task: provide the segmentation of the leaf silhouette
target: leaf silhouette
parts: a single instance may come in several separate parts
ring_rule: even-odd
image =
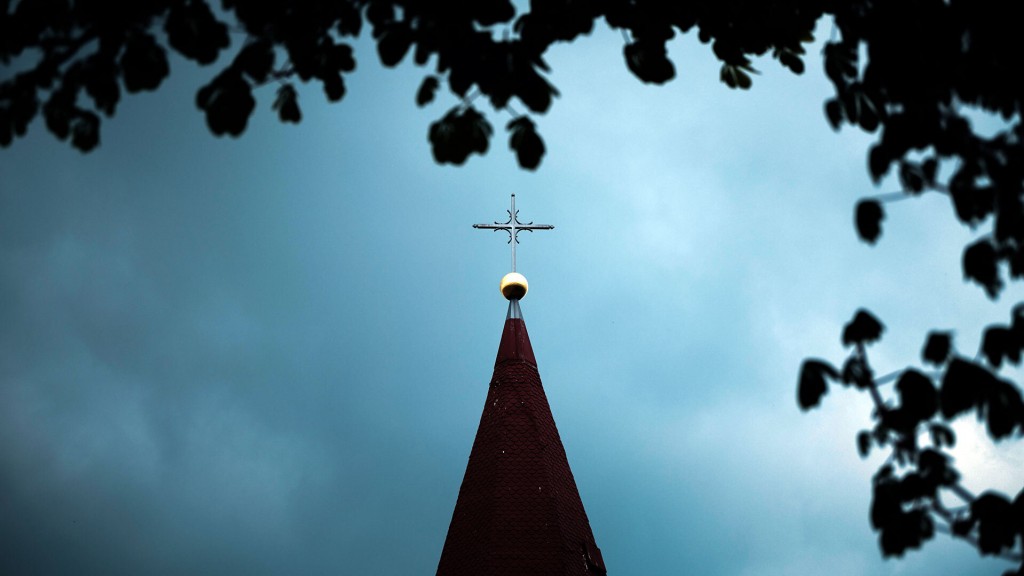
[[[948,332],[931,332],[928,336],[924,347],[922,351],[922,357],[923,361],[936,365],[943,365],[949,357],[952,345],[951,342],[952,335]]]
[[[875,244],[881,233],[881,222],[884,218],[884,213],[881,205],[878,201],[869,199],[858,202],[855,213],[855,222],[858,233],[862,239],[870,244]]]
[[[507,128],[510,132],[509,146],[516,152],[519,163],[522,168],[533,170],[538,167],[545,152],[545,147],[543,141],[537,133],[533,122],[527,116],[521,116],[508,123]]]
[[[827,363],[819,360],[807,360],[803,363],[800,373],[798,389],[798,402],[801,409],[806,410],[819,404],[821,398],[827,391],[826,377],[835,380],[839,379],[839,374],[834,367]]]
[[[878,340],[884,328],[880,321],[868,311],[861,309],[856,312],[854,317],[844,328],[842,338],[842,342],[844,346],[856,344],[868,344]]]

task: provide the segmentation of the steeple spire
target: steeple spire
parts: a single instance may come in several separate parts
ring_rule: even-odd
[[[502,282],[502,293],[510,300],[486,401],[438,566],[437,576],[604,576],[606,572],[563,447],[539,375],[537,364],[520,307],[520,299],[526,292],[526,279],[513,271]],[[512,246],[517,229],[529,229],[517,224],[513,198],[509,231]]]

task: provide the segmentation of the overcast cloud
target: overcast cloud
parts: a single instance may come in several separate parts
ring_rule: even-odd
[[[1005,319],[1020,290],[993,303],[961,279],[959,251],[975,232],[955,225],[947,199],[935,196],[891,205],[879,246],[860,244],[851,225],[855,200],[877,191],[866,176],[864,135],[831,132],[820,110],[830,88],[817,67],[798,79],[765,60],[749,94],[721,86],[710,51],[689,36],[674,46],[679,79],[662,88],[643,86],[621,64],[621,39],[606,31],[556,51],[550,60],[562,96],[538,123],[549,150],[537,174],[517,170],[498,115],[491,153],[458,169],[432,164],[426,129],[453,101],[418,110],[412,102],[421,74],[410,66],[383,72],[365,45],[344,103],[329,107],[315,90],[302,91],[303,123],[281,127],[269,112],[272,90],[261,92],[258,111],[242,139],[215,139],[193,105],[193,92],[212,72],[175,61],[167,87],[123,100],[95,152],[83,156],[33,126],[31,136],[0,152],[0,542],[0,572],[7,574],[430,574],[435,571],[485,396],[506,307],[496,287],[509,264],[504,237],[471,229],[471,223],[500,219],[514,191],[524,220],[556,224],[556,230],[524,236],[518,265],[532,285],[523,307],[543,381],[598,543],[613,576],[665,573],[749,576],[787,574],[998,574],[1005,566],[943,537],[900,561],[882,561],[867,518],[874,459],[858,459],[853,435],[869,424],[870,405],[849,390],[833,390],[820,410],[802,415],[795,402],[796,369],[806,355],[841,359],[840,329],[858,307],[871,308],[888,327],[871,357],[882,373],[914,362],[929,328],[956,328],[960,351],[973,355],[982,325]],[[959,459],[969,488],[1017,490],[1024,458],[1019,444],[991,449],[970,421],[962,423]]]

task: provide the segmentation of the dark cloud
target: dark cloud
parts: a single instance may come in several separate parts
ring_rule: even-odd
[[[501,216],[509,193],[518,192],[524,218],[556,223],[555,233],[525,237],[519,256],[532,288],[524,307],[548,395],[597,538],[613,575],[674,571],[706,574],[931,573],[937,565],[985,575],[968,552],[948,545],[902,562],[882,563],[865,519],[870,471],[856,456],[851,433],[864,424],[850,410],[801,417],[792,397],[800,354],[835,345],[847,303],[892,294],[884,287],[836,281],[836,262],[862,258],[851,232],[845,245],[830,228],[849,225],[849,207],[821,190],[841,182],[836,198],[856,197],[867,187],[861,148],[841,149],[826,125],[775,121],[730,95],[689,85],[652,92],[590,71],[587,54],[563,59],[556,82],[567,96],[541,127],[552,149],[540,174],[522,174],[498,145],[488,157],[453,171],[432,165],[424,134],[436,111],[412,107],[418,75],[360,69],[344,105],[324,108],[317,93],[303,93],[304,124],[284,128],[260,113],[242,139],[213,139],[193,105],[192,90],[204,79],[177,64],[168,91],[126,99],[96,152],[85,157],[38,133],[0,153],[0,559],[0,572],[16,574],[405,574],[435,569],[478,421],[505,311],[496,284],[508,265],[504,239],[468,227]],[[772,170],[802,167],[797,158],[819,151],[836,162],[800,181]],[[702,87],[718,70],[694,60],[687,68]],[[614,83],[608,102],[591,101],[594,81]],[[813,273],[796,275],[792,246],[800,249]],[[620,57],[618,38],[603,38],[592,47]],[[766,74],[764,99],[779,98]],[[801,217],[826,219],[820,227],[804,226]],[[752,142],[743,126],[762,121]],[[726,104],[739,120],[716,116]],[[821,105],[812,90],[802,108]]]

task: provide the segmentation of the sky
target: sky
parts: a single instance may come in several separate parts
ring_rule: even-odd
[[[194,92],[216,72],[178,59],[160,91],[124,98],[94,152],[83,155],[49,135],[37,120],[27,137],[0,151],[0,543],[0,572],[7,574],[431,574],[435,571],[485,398],[507,305],[497,288],[510,263],[505,234],[474,230],[470,224],[503,220],[513,192],[523,221],[555,224],[555,231],[522,235],[517,268],[531,283],[522,307],[548,398],[598,544],[612,576],[687,573],[716,576],[998,574],[1011,566],[943,536],[899,560],[883,560],[869,524],[870,478],[885,456],[858,457],[854,435],[871,424],[869,399],[844,388],[832,388],[819,409],[803,414],[796,405],[796,374],[804,357],[842,362],[841,329],[859,307],[870,309],[887,327],[869,354],[878,374],[916,365],[928,330],[953,328],[958,351],[974,357],[984,325],[1005,321],[1022,292],[1014,287],[993,303],[961,276],[960,251],[978,233],[955,222],[948,198],[935,194],[888,205],[882,238],[873,248],[857,240],[852,208],[859,198],[899,189],[892,179],[873,185],[864,160],[871,137],[854,130],[831,131],[822,110],[830,89],[814,51],[801,78],[764,59],[748,93],[725,88],[710,50],[690,35],[671,43],[678,78],[663,87],[642,85],[622,62],[622,36],[600,27],[590,36],[552,49],[550,78],[562,95],[537,122],[549,150],[537,172],[519,170],[507,146],[507,114],[489,114],[496,131],[489,153],[458,168],[434,164],[426,137],[429,124],[457,102],[448,94],[422,110],[413,101],[424,71],[409,64],[384,70],[364,37],[344,102],[330,106],[313,86],[300,90],[301,125],[281,125],[272,112],[273,88],[257,92],[257,111],[241,139],[213,137],[194,103]],[[1024,455],[1019,441],[992,446],[971,417],[957,423],[956,461],[969,489],[1017,493]]]

